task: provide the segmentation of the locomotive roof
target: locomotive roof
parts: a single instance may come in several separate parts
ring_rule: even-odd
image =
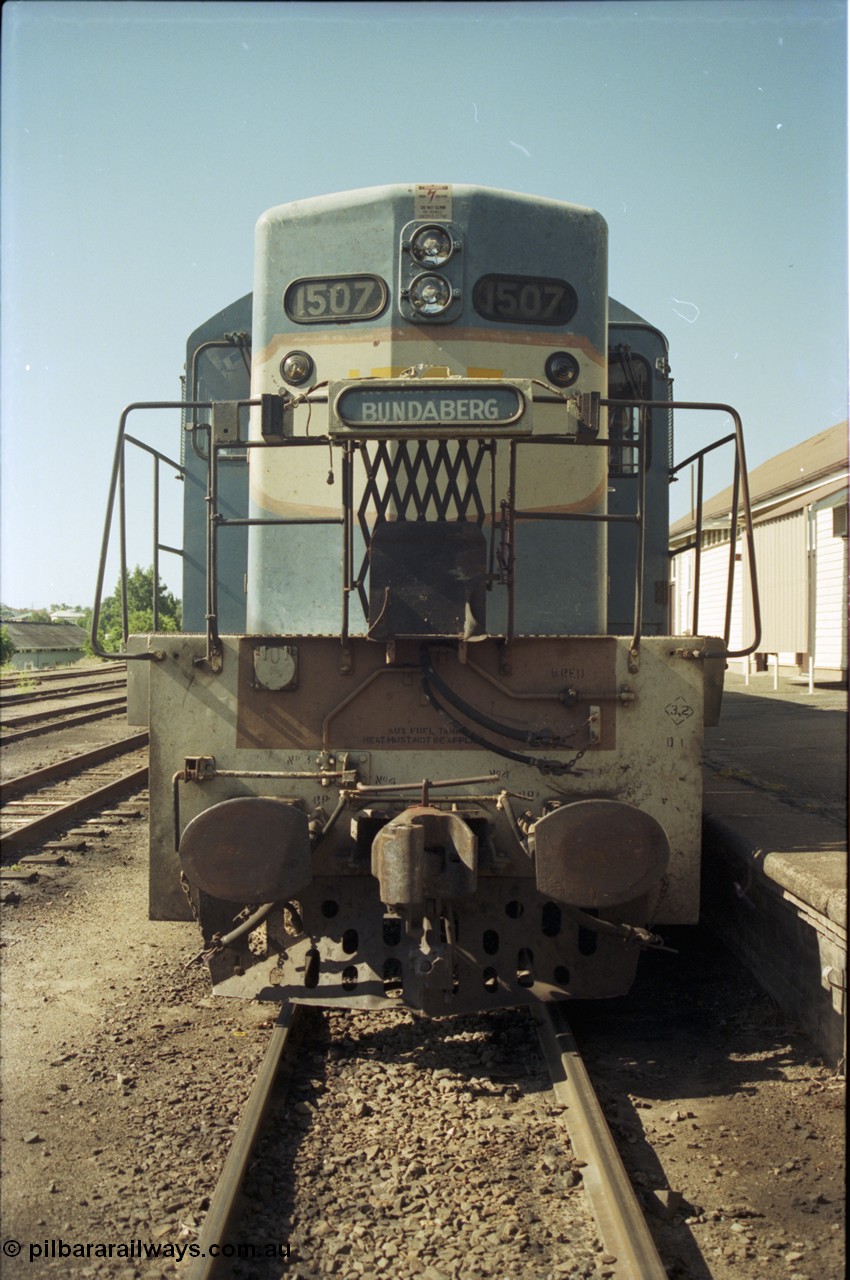
[[[403,198],[412,200],[418,191],[429,184],[411,183],[407,184],[393,184],[329,193],[286,202],[266,210],[258,220],[258,225],[281,214],[285,210],[291,215],[301,213],[325,212],[350,209],[357,205],[377,204]],[[540,197],[525,193],[471,184],[436,184],[449,187],[454,197],[460,198],[485,195],[538,208],[542,206],[567,211],[573,214],[588,215],[605,221],[598,211],[585,206],[548,197]]]

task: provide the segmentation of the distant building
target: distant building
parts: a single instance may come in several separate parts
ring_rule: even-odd
[[[51,622],[67,622],[76,623],[82,620],[85,616],[84,611],[76,609],[66,609],[50,613],[50,618]]]
[[[10,661],[13,668],[27,670],[72,664],[84,656],[86,632],[76,624],[27,621],[18,620],[3,623],[16,650]]]
[[[754,662],[758,668],[764,667],[770,654],[782,665],[847,677],[848,557],[848,425],[846,421],[816,435],[750,471],[749,482],[753,514],[756,567],[763,633]],[[722,635],[730,550],[731,487],[704,502],[697,633]],[[691,634],[695,573],[695,550],[672,555],[672,621],[675,634]],[[748,564],[738,536],[730,641],[731,649],[746,647],[753,633]],[[670,528],[670,548],[673,553],[694,541],[696,526],[694,515],[676,521]]]

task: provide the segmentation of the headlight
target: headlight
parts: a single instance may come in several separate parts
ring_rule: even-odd
[[[432,267],[439,266],[448,261],[454,251],[454,245],[451,237],[444,228],[434,225],[418,228],[412,239],[410,247],[413,257],[424,266]]]
[[[305,351],[292,351],[283,358],[280,365],[281,374],[285,381],[294,385],[300,385],[307,381],[312,375],[314,370],[314,363],[312,359]]]
[[[452,287],[444,277],[434,274],[423,274],[416,277],[411,284],[409,293],[411,306],[420,314],[427,316],[433,316],[439,314],[447,308],[452,300]]]
[[[545,367],[546,376],[549,382],[556,386],[564,388],[571,386],[578,380],[580,369],[578,361],[569,352],[555,352],[548,357]]]

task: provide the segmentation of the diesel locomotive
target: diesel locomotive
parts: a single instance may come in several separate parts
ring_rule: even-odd
[[[615,996],[630,988],[640,950],[662,944],[657,929],[698,919],[703,727],[718,717],[729,636],[669,635],[668,494],[673,468],[673,409],[670,372],[664,335],[608,294],[606,223],[598,213],[576,205],[472,186],[415,184],[367,189],[289,203],[266,212],[257,225],[253,292],[209,319],[188,340],[177,472],[183,482],[184,632],[128,637],[131,720],[150,725],[150,908],[153,919],[196,919],[215,990],[229,996],[366,1008],[399,1004],[435,1015],[548,1000]],[[746,555],[753,555],[740,420],[729,406],[712,405],[734,421],[735,501]],[[121,421],[98,592],[123,464],[129,414],[155,404],[129,406]],[[144,445],[159,466],[168,456]]]

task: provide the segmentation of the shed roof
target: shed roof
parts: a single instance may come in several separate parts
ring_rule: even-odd
[[[31,621],[15,621],[3,623],[17,651],[82,650],[86,640],[86,632],[79,626],[69,623],[54,623]]]
[[[848,466],[848,425],[847,420],[815,435],[749,471],[748,477],[754,521],[758,522],[784,514],[809,506],[812,502],[833,492],[846,482]],[[703,526],[731,515],[732,485],[705,501],[703,508]],[[695,528],[695,518],[690,515],[679,519],[670,528],[671,538],[680,537]]]

